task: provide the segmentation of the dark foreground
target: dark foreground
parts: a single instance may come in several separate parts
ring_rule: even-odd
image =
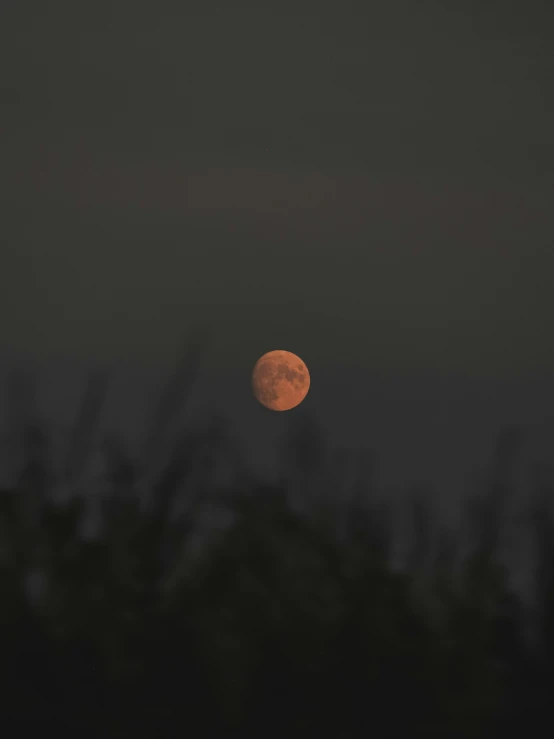
[[[183,434],[158,466],[132,459],[114,439],[103,445],[104,473],[97,481],[82,481],[89,432],[86,406],[65,466],[55,468],[45,434],[28,424],[18,441],[22,455],[16,484],[0,492],[0,666],[2,682],[2,737],[28,736],[30,731],[50,731],[59,737],[279,737],[460,737],[553,736],[552,675],[554,664],[554,528],[550,512],[553,489],[547,476],[536,482],[526,516],[535,544],[533,603],[525,604],[508,588],[507,575],[497,556],[506,505],[514,494],[509,471],[517,454],[517,436],[508,434],[501,439],[486,496],[468,502],[464,529],[448,532],[438,525],[423,495],[412,500],[408,567],[398,573],[389,562],[397,524],[390,508],[378,503],[370,476],[353,476],[345,487],[346,458],[327,454],[308,438],[291,440],[281,485],[271,488],[252,478],[237,461],[232,482],[219,483],[213,475],[229,441],[219,426]],[[95,533],[81,534],[93,511],[98,518]],[[62,489],[69,495],[63,503],[53,501]]]

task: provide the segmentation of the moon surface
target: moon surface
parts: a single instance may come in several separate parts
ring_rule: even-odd
[[[310,375],[307,367],[301,358],[290,352],[283,350],[273,350],[260,357],[254,367],[252,374],[252,385],[254,394],[258,401],[268,409],[278,411],[284,411],[292,409],[301,403],[307,395],[310,385]]]

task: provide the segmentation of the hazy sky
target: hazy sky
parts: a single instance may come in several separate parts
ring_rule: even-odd
[[[545,3],[397,2],[314,4],[308,12],[306,4],[178,2],[3,2],[0,12],[0,195],[3,208],[0,259],[0,333],[3,352],[36,356],[125,360],[153,366],[170,358],[186,328],[201,321],[214,330],[213,369],[240,373],[268,348],[287,348],[303,356],[315,374],[333,371],[346,382],[365,368],[385,374],[436,373],[510,378],[554,371],[553,315],[554,235],[554,59],[551,46],[553,13]]]

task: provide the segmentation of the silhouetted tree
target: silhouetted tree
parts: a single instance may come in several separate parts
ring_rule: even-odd
[[[521,439],[514,429],[501,436],[485,494],[468,502],[466,518],[472,540],[464,547],[460,528],[440,524],[427,491],[415,490],[409,507],[413,535],[405,569],[394,568],[390,560],[399,526],[392,507],[376,494],[373,459],[329,449],[319,430],[308,422],[287,439],[282,479],[275,486],[258,481],[232,449],[230,434],[219,421],[171,435],[176,403],[187,396],[196,365],[185,354],[155,414],[138,459],[114,435],[103,438],[104,477],[91,482],[84,475],[108,382],[102,372],[90,377],[64,464],[56,464],[44,429],[27,405],[19,419],[12,407],[12,459],[18,463],[13,487],[0,493],[0,672],[5,684],[6,719],[25,727],[53,728],[61,736],[138,737],[142,736],[339,737],[503,737],[528,727],[531,712],[552,730],[548,700],[554,662],[554,607],[552,487],[543,483],[534,518],[537,549],[536,610],[540,615],[540,650],[532,651],[524,639],[525,609],[508,584],[507,573],[499,558],[500,538],[507,502],[514,493],[513,467]],[[228,521],[220,530],[202,534],[201,517],[207,505]],[[95,534],[84,538],[81,528],[93,501],[101,518]],[[236,473],[223,484],[214,471],[223,456]],[[60,504],[52,492],[60,483],[74,493]]]

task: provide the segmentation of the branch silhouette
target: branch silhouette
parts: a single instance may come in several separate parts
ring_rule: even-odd
[[[47,435],[29,409],[11,425],[21,464],[15,485],[0,492],[0,643],[6,726],[53,728],[59,736],[122,737],[180,736],[303,737],[307,734],[337,737],[503,737],[524,731],[542,737],[529,724],[553,728],[548,689],[554,662],[554,580],[552,484],[544,475],[531,509],[537,561],[532,622],[539,624],[534,648],[526,639],[529,610],[512,588],[498,554],[506,504],[513,491],[513,470],[520,438],[511,430],[500,438],[486,495],[467,502],[466,519],[473,537],[468,548],[460,528],[449,530],[439,523],[427,491],[415,490],[411,509],[413,540],[407,568],[393,567],[391,553],[400,528],[393,507],[376,496],[372,461],[365,478],[360,476],[367,459],[328,450],[317,428],[308,424],[287,442],[282,479],[276,486],[259,481],[230,447],[232,441],[218,423],[169,435],[180,400],[189,397],[199,357],[197,342],[182,359],[155,412],[140,457],[136,460],[119,438],[103,439],[104,477],[99,483],[82,482],[108,382],[104,372],[90,375],[61,474],[75,493],[62,505],[49,492],[58,483]],[[91,539],[80,532],[88,507],[82,485],[99,485],[90,494],[101,500],[99,533]],[[225,485],[212,483],[219,456],[235,463],[235,476]],[[221,517],[227,522],[206,531],[202,522],[209,507],[213,521]],[[300,511],[293,503],[294,495],[306,492]]]

